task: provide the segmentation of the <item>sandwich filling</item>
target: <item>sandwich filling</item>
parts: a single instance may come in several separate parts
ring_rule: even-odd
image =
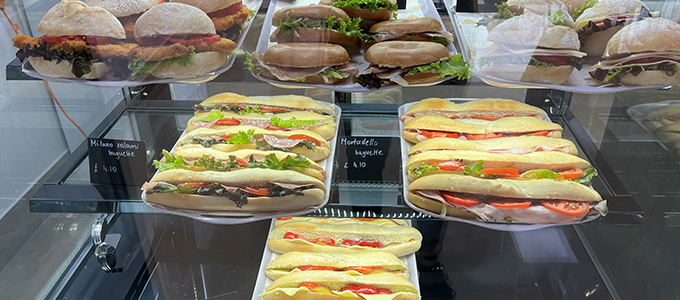
[[[264,54],[257,52],[253,53],[248,55],[244,64],[248,65],[248,69],[256,74],[261,74],[265,72],[268,72],[279,80],[282,81],[292,81],[304,83],[308,77],[315,76],[320,76],[326,83],[330,84],[334,82],[346,80],[357,73],[357,68],[348,63],[342,65],[330,66],[323,66],[308,68],[300,68],[279,66],[263,63]]]
[[[436,115],[450,118],[451,119],[477,119],[490,121],[494,121],[502,118],[511,117],[535,117],[544,120],[546,119],[544,115],[540,115],[529,111],[505,111],[494,110],[493,112],[477,111],[470,111],[456,112],[441,110],[429,110],[427,111],[420,111],[400,116],[400,120],[412,119],[424,115]]]
[[[582,58],[587,55],[586,53],[570,49],[557,49],[538,47],[534,49],[522,50],[515,50],[507,48],[501,48],[500,47],[491,51],[480,59],[480,65],[499,64],[504,64],[523,65],[539,67],[549,67],[569,65],[580,70],[583,63]]]
[[[646,7],[642,6],[639,13],[633,14],[626,14],[615,16],[608,16],[604,18],[600,19],[588,20],[587,23],[577,30],[579,36],[587,35],[606,30],[613,27],[618,26],[623,26],[627,24],[647,18],[651,17],[650,10]]]
[[[403,76],[416,75],[420,73],[435,73],[441,78],[451,76],[459,80],[465,80],[470,77],[469,68],[469,64],[462,58],[462,54],[457,54],[447,58],[424,65],[407,67],[389,67],[372,64],[364,71],[352,80],[367,88],[379,88],[384,84],[395,83],[404,86],[408,86],[409,82]]]
[[[195,104],[193,107],[196,112],[209,112],[215,110],[219,110],[225,112],[231,111],[240,115],[246,114],[257,113],[261,115],[268,113],[274,114],[297,111],[309,111],[326,116],[332,116],[326,111],[324,111],[307,108],[301,108],[271,105],[257,104],[239,104],[217,103],[212,104]]]
[[[331,16],[326,20],[318,20],[306,18],[294,18],[288,17],[284,20],[280,20],[278,27],[278,34],[289,35],[299,35],[298,30],[302,28],[318,29],[335,31],[346,36],[354,36],[358,38],[365,39],[365,35],[360,26],[361,18],[349,18],[345,19],[337,18],[335,16]]]
[[[244,145],[254,144],[255,149],[264,151],[273,150],[278,150],[286,152],[290,152],[291,149],[298,147],[305,147],[308,149],[313,151],[316,147],[321,145],[321,142],[310,136],[302,134],[295,134],[285,137],[279,137],[267,134],[255,134],[253,129],[246,131],[240,131],[234,134],[226,135],[215,137],[196,138],[188,141],[188,144],[197,144],[207,148],[217,144]]]
[[[247,6],[242,3],[242,1],[239,1],[231,5],[226,8],[212,12],[207,14],[213,22],[218,35],[225,38],[234,39],[237,37],[240,32],[240,26],[234,26],[236,25],[240,25],[247,21],[252,15]],[[238,27],[235,35],[229,32],[231,27]]]
[[[604,83],[619,84],[622,77],[628,74],[635,76],[639,75],[645,71],[663,71],[667,76],[675,78],[676,81],[680,81],[680,52],[668,52],[654,52],[636,53],[623,56],[608,58],[595,65],[591,68],[589,73],[591,77]]]
[[[219,111],[214,111],[209,114],[198,118],[194,118],[189,122],[196,128],[209,128],[215,126],[231,126],[246,125],[258,127],[270,130],[288,131],[295,130],[306,130],[315,127],[326,125],[335,126],[335,123],[325,120],[303,120],[293,117],[287,120],[274,116],[267,120],[243,118],[234,118],[226,117]]]
[[[481,152],[504,154],[516,154],[520,155],[543,151],[560,152],[570,154],[570,146],[557,147],[553,147],[541,145],[537,145],[527,149],[521,149],[517,148],[511,149],[491,149]],[[410,155],[418,154],[426,152],[448,150],[456,150],[458,149],[444,148],[438,148],[434,149],[427,149],[419,150]]]
[[[453,35],[448,32],[420,32],[416,33],[396,34],[391,33],[387,32],[379,32],[372,35],[371,39],[376,42],[380,42],[390,40],[401,40],[408,41],[412,40],[419,41],[429,41],[439,43],[447,47],[453,40]]]
[[[482,134],[463,133],[457,132],[441,131],[421,129],[407,129],[406,132],[416,133],[416,139],[420,142],[429,139],[439,137],[454,138],[466,140],[481,140],[499,138],[508,137],[529,136],[561,137],[561,131],[550,131],[546,130],[529,132],[507,133],[503,133],[497,132]]]
[[[333,295],[343,298],[349,298],[371,300],[386,300],[397,299],[407,294],[411,295],[414,293],[401,291],[397,292],[394,292],[388,289],[377,288],[377,287],[371,285],[357,284],[351,284],[347,285],[340,290],[334,291],[327,287],[311,282],[302,282],[297,288],[293,287],[287,288],[276,288],[259,295],[259,297],[264,297],[269,294],[277,294],[282,293],[292,297],[300,293],[315,293]]]
[[[285,268],[269,270],[267,271],[278,273],[284,275],[297,272],[310,271],[329,271],[344,272],[348,273],[352,275],[362,275],[384,273],[403,274],[403,271],[390,271],[382,267],[366,266],[353,266],[341,268],[322,266],[314,266],[311,265],[307,266],[299,266],[289,269],[283,269]]]
[[[365,9],[369,10],[374,13],[381,9],[387,9],[387,10],[396,12],[398,9],[398,5],[389,1],[385,0],[337,0],[330,3],[330,5],[341,8],[348,8]]]
[[[396,242],[385,244],[379,241],[373,240],[347,239],[340,241],[336,241],[330,237],[312,238],[306,238],[298,234],[291,232],[286,232],[283,237],[284,240],[291,240],[300,241],[306,243],[322,245],[349,248],[355,248],[359,249],[366,248],[376,248],[380,249],[386,247],[401,244]]]

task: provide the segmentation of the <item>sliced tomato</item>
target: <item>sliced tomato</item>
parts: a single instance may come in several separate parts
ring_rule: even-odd
[[[334,246],[336,241],[329,237],[323,237],[315,240],[315,244],[317,242],[319,242],[327,245]]]
[[[448,162],[444,162],[436,163],[440,170],[447,171],[459,171],[464,170],[465,163],[454,161],[446,161]]]
[[[457,194],[452,192],[445,191],[441,191],[441,193],[445,200],[446,200],[452,203],[464,206],[470,206],[481,203],[481,201],[477,197]]]
[[[259,107],[260,110],[266,112],[287,112],[287,110],[283,109],[275,108]]]
[[[303,282],[299,284],[298,287],[304,287],[312,289],[310,288],[315,288],[318,286],[314,283],[310,282]]]
[[[331,267],[317,266],[300,266],[296,268],[300,269],[302,271],[316,271],[323,270],[334,271],[338,271],[338,268]]]
[[[483,140],[488,139],[499,138],[503,137],[503,134],[501,133],[489,133],[485,134],[465,134],[466,137],[470,140]]]
[[[458,138],[459,134],[455,132],[436,131],[430,130],[421,130],[421,134],[427,138],[443,137],[452,138]]]
[[[184,37],[177,37],[171,36],[167,38],[167,41],[171,43],[178,43],[187,46],[195,46],[199,45],[203,43],[213,43],[217,42],[221,40],[220,36],[216,34],[204,34],[200,35],[191,35]]]
[[[296,134],[289,136],[288,139],[295,140],[301,140],[315,142],[316,144],[316,146],[320,146],[321,144],[319,141],[312,137],[306,135],[300,134]]]
[[[590,205],[585,202],[576,201],[554,200],[540,200],[541,204],[545,207],[549,209],[565,215],[572,216],[580,216],[586,213],[590,210]]]
[[[377,294],[392,294],[392,292],[390,290],[386,289],[378,289],[377,292]]]
[[[63,43],[69,41],[83,41],[87,44],[95,45],[108,44],[110,43],[110,38],[106,37],[90,36],[43,36],[44,40],[49,43]]]
[[[278,220],[290,220],[294,217],[280,217],[278,218],[276,219]]]
[[[379,242],[367,242],[361,241],[363,242],[359,242],[358,245],[364,247],[378,248],[382,248],[382,244]]]
[[[215,125],[228,126],[240,125],[241,123],[241,122],[235,119],[220,119],[215,122]]]
[[[482,169],[481,172],[486,175],[492,175],[508,177],[519,177],[519,170],[515,168],[485,168],[487,169]]]
[[[191,183],[187,183],[181,184],[182,186],[191,187],[206,187],[212,184],[210,183],[198,183],[195,182]]]
[[[240,1],[237,3],[233,4],[228,7],[227,8],[212,12],[208,14],[209,17],[214,18],[218,18],[227,16],[232,15],[240,11],[243,7],[243,3]]]
[[[549,134],[549,131],[539,131],[537,132],[530,133],[524,134],[520,135],[522,136],[546,136],[546,138]]]
[[[359,221],[372,221],[377,220],[376,218],[352,218]]]
[[[377,269],[381,269],[377,267],[363,266],[358,266],[356,267],[348,267],[343,269],[343,271],[355,271],[362,274],[368,274],[376,270]]]
[[[289,131],[290,129],[278,127],[271,125],[267,125],[265,128],[265,129],[270,130],[276,130]]]
[[[255,195],[268,196],[269,194],[269,189],[267,188],[256,188],[246,187],[242,189],[248,193],[255,194]]]
[[[231,138],[232,135],[224,135],[220,136],[221,141],[222,140],[226,140],[230,138]]]
[[[521,209],[530,207],[532,201],[528,200],[512,200],[502,201],[498,200],[500,201],[489,201],[488,204],[497,208],[504,209]]]
[[[300,235],[290,232],[286,232],[284,235],[283,239],[299,239],[301,238]]]
[[[473,119],[477,119],[490,121],[494,121],[499,119],[502,117],[486,116],[479,115],[475,116],[471,116],[470,118]]]
[[[375,287],[370,285],[359,285],[351,284],[342,288],[341,291],[350,291],[356,294],[366,294],[370,295],[377,294],[379,290]]]
[[[570,170],[561,172],[560,171],[558,175],[556,175],[557,178],[566,179],[575,179],[580,177],[583,176],[584,173],[582,169],[573,169],[575,170]]]

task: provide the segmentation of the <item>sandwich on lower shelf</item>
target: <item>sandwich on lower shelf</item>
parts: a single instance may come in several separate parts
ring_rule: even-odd
[[[660,18],[649,18],[626,26],[612,36],[607,45],[606,51],[601,61],[597,64],[592,66],[590,73],[591,77],[604,83],[631,85],[647,85],[670,84],[680,82],[680,25],[674,21]]]
[[[230,111],[240,115],[255,112],[261,112],[265,115],[269,115],[273,116],[282,113],[298,111],[308,111],[316,113],[323,116],[332,121],[335,119],[335,110],[329,105],[320,103],[309,97],[296,95],[260,96],[250,97],[232,93],[221,93],[210,97],[193,107],[196,114],[219,110],[226,112]]]
[[[521,15],[526,12],[536,13],[535,14],[547,16],[553,24],[574,27],[574,21],[570,14],[566,5],[561,0],[508,0],[495,5],[499,12],[490,17],[486,16],[479,21],[478,24],[486,27],[488,31],[492,30],[498,25],[510,18]]]
[[[420,298],[417,290],[409,280],[400,275],[388,273],[383,273],[355,276],[343,272],[319,271],[311,275],[304,272],[293,273],[279,278],[266,288],[264,293],[258,296],[266,300],[293,299],[316,299],[320,300],[343,299],[419,300]]]
[[[552,151],[566,153],[574,155],[579,153],[574,143],[566,139],[545,137],[541,136],[520,136],[518,137],[508,137],[500,139],[472,140],[441,137],[428,139],[417,144],[409,151],[409,156],[421,153],[434,152],[448,150],[463,150],[493,153],[514,154],[524,154],[545,151]]]
[[[397,0],[322,0],[318,3],[321,5],[328,5],[340,8],[353,18],[361,18],[363,27],[368,28],[377,22],[389,20],[394,17],[398,9]]]
[[[385,21],[372,25],[368,32],[372,35],[372,39],[376,42],[381,42],[390,40],[411,41],[427,41],[439,43],[447,47],[453,40],[452,34],[444,30],[439,21],[433,18],[427,17],[420,18],[410,18]]]
[[[397,219],[390,219],[368,218],[340,218],[304,217],[281,217],[274,221],[275,227],[291,222],[309,222],[319,224],[335,225],[348,224],[370,224],[378,226],[394,227],[397,226],[409,226],[407,222],[403,220]]]
[[[137,20],[142,14],[155,5],[159,4],[159,0],[85,0],[84,2],[89,5],[101,7],[112,13],[116,17],[118,18],[125,30],[126,39],[130,40],[134,39],[134,25]]]
[[[416,83],[426,82],[444,78],[448,76],[461,80],[469,78],[469,66],[461,54],[451,55],[446,47],[438,43],[428,42],[402,41],[388,41],[374,44],[367,50],[364,57],[371,65],[354,79],[356,83],[369,88],[379,88],[384,84],[398,84],[402,86],[406,86]]]
[[[315,43],[288,43],[284,44],[277,44],[271,47],[263,54],[255,52],[246,59],[245,63],[253,73],[274,80],[313,84],[337,84],[351,79],[358,71],[353,65],[349,64],[350,58],[346,50],[341,46],[333,44]]]
[[[498,98],[484,98],[465,102],[458,104],[452,101],[445,100],[440,98],[428,98],[420,101],[412,106],[404,115],[400,116],[401,120],[407,121],[416,117],[424,115],[437,115],[447,117],[453,119],[465,119],[469,118],[473,119],[492,120],[496,120],[505,117],[535,117],[540,119],[547,120],[547,115],[542,109],[513,100]]]
[[[562,137],[562,127],[557,124],[545,121],[532,117],[509,117],[503,118],[493,121],[474,119],[451,119],[446,117],[431,115],[425,115],[413,119],[404,125],[403,136],[407,141],[414,143],[418,143],[428,139],[439,137],[473,140],[480,140],[524,136],[540,136],[558,138]]]
[[[298,111],[282,113],[272,116],[263,114],[264,112],[254,110],[250,113],[239,114],[234,112],[224,112],[217,110],[206,113],[198,113],[188,121],[186,131],[190,132],[198,128],[207,128],[218,129],[230,127],[247,125],[262,128],[269,130],[284,131],[307,130],[318,134],[328,141],[335,135],[335,128],[337,124],[322,115],[313,112],[305,111]]]
[[[436,174],[415,180],[408,187],[408,200],[413,204],[423,209],[445,216],[468,218],[477,218],[482,221],[495,222],[545,223],[560,224],[568,223],[582,220],[590,215],[606,215],[607,211],[606,203],[596,191],[589,187],[575,181],[546,178],[542,179],[510,179],[506,178],[492,179],[486,179],[468,175],[450,174]],[[537,174],[536,178],[546,175],[556,176],[543,171],[544,174]]]
[[[393,254],[386,252],[367,252],[360,255],[339,253],[324,253],[302,252],[293,251],[285,253],[268,263],[265,269],[266,276],[272,279],[276,279],[293,273],[302,272],[330,271],[341,272],[356,276],[381,273],[390,273],[400,275],[408,279],[409,274],[406,264]],[[315,273],[307,273],[312,279]]]
[[[194,130],[179,138],[175,146],[177,150],[183,150],[191,148],[211,148],[219,151],[228,152],[243,149],[255,149],[265,151],[273,150],[296,153],[304,156],[316,161],[322,160],[329,156],[330,152],[330,146],[324,138],[315,133],[305,130],[285,131],[273,131],[251,126],[244,125],[242,126],[232,126],[222,129],[201,128]]]
[[[672,103],[672,104],[654,109],[648,112],[643,118],[643,123],[650,131],[654,131],[664,126],[680,122],[680,103]]]
[[[213,22],[217,34],[224,38],[235,40],[239,35],[243,25],[249,18],[251,14],[247,6],[240,0],[170,0],[170,2],[177,2],[187,4],[198,8],[207,14]]]

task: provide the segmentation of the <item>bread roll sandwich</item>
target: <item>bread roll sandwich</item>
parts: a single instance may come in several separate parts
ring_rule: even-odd
[[[643,123],[650,131],[654,131],[666,125],[680,122],[680,103],[675,103],[655,109],[647,113],[643,118]]]
[[[195,171],[217,171],[226,172],[250,168],[255,168],[281,170],[292,170],[315,178],[321,181],[326,180],[326,173],[324,169],[315,162],[299,154],[290,153],[278,151],[264,151],[248,149],[242,149],[227,153],[209,148],[187,148],[189,149],[178,150],[171,153],[163,149],[163,159],[152,162],[160,172],[171,169],[185,169]]]
[[[154,6],[139,18],[135,24],[134,35],[140,46],[132,50],[129,55],[132,59],[128,66],[134,79],[143,75],[150,74],[158,78],[192,78],[218,70],[226,65],[228,54],[237,47],[235,42],[222,38],[216,34],[215,27],[210,18],[202,11],[196,7],[180,3],[165,3]]]
[[[274,223],[275,227],[291,222],[309,222],[319,224],[334,225],[349,224],[353,223],[366,224],[371,224],[377,226],[393,227],[398,226],[409,226],[407,222],[403,220],[395,219],[388,219],[366,218],[331,218],[309,217],[279,217]]]
[[[272,18],[272,25],[278,28],[270,35],[270,42],[277,43],[318,42],[337,44],[342,46],[350,53],[358,51],[361,48],[364,35],[360,26],[361,19],[357,18],[351,18],[342,10],[336,7],[324,5],[312,5],[308,6],[291,6],[283,8],[275,12]]]
[[[603,83],[631,85],[652,85],[676,83],[680,81],[680,25],[674,21],[660,18],[650,18],[625,26],[611,37],[601,61],[590,69],[590,76]]]
[[[658,129],[655,134],[659,140],[666,144],[669,149],[677,155],[680,155],[680,122],[676,122],[664,126]]]
[[[422,237],[418,230],[409,226],[388,227],[362,223],[352,223],[336,225],[319,224],[307,222],[289,222],[275,227],[269,235],[268,248],[274,252],[283,253],[291,251],[318,252],[326,253],[330,252],[354,254],[361,255],[362,252],[381,251],[389,252],[397,256],[404,256],[415,252],[420,248]]]
[[[362,275],[382,273],[391,273],[403,276],[408,279],[408,270],[406,264],[393,254],[387,252],[379,251],[362,253],[362,255],[338,253],[326,253],[298,252],[294,251],[285,253],[268,263],[265,269],[266,276],[272,279],[276,279],[293,273],[302,272],[314,272],[314,273],[307,273],[312,279],[317,271],[333,271],[346,273],[352,275]]]
[[[476,218],[482,221],[495,222],[545,223],[562,224],[582,220],[592,214],[600,214],[605,215],[607,212],[606,203],[594,189],[577,182],[566,180],[544,179],[485,179],[472,176],[453,174],[436,174],[415,180],[409,185],[407,198],[413,204],[421,208],[441,215],[465,218]]]
[[[84,2],[89,5],[101,7],[112,13],[121,23],[125,31],[126,39],[130,40],[134,39],[134,25],[137,19],[152,6],[159,4],[159,0],[85,0]]]
[[[486,98],[465,102],[458,104],[452,101],[445,100],[440,98],[427,98],[413,105],[404,115],[400,116],[401,120],[407,121],[416,117],[424,115],[437,115],[447,117],[453,119],[465,119],[469,118],[487,120],[496,120],[505,117],[535,117],[540,119],[547,120],[547,115],[542,109],[513,100],[498,98]]]
[[[531,117],[512,117],[502,118],[495,121],[490,121],[474,119],[451,119],[446,117],[431,115],[425,115],[413,119],[404,125],[402,135],[408,142],[417,143],[431,138],[442,137],[475,140],[491,139],[507,137],[528,136],[541,136],[559,138],[562,136],[562,128],[560,125]]]
[[[353,81],[367,88],[379,88],[384,84],[398,84],[402,86],[407,86],[411,84],[436,80],[449,76],[462,80],[466,79],[470,76],[469,71],[469,66],[460,54],[451,55],[446,47],[439,43],[410,41],[387,41],[372,45],[366,52],[364,57],[371,65],[357,76]]]
[[[610,38],[625,26],[642,19],[650,17],[650,12],[646,5],[642,2],[637,0],[600,0],[591,7],[584,10],[581,14],[575,21],[575,28],[579,35],[581,42],[581,51],[585,52],[590,57],[599,57],[605,54],[605,49]]]
[[[517,81],[550,84],[561,84],[567,80],[575,68],[581,69],[582,59],[586,54],[578,51],[580,46],[578,35],[571,27],[563,26],[556,26],[549,20],[543,16],[528,12],[520,16],[514,17],[498,25],[487,35],[487,40],[493,42],[487,53],[480,57],[480,73],[505,79]]]
[[[453,41],[453,37],[451,33],[445,31],[439,21],[430,17],[410,18],[385,21],[376,24],[370,27],[369,32],[372,36],[372,40],[376,42],[381,42],[390,40],[411,41],[426,41],[438,43],[447,46]]]
[[[487,178],[515,178],[519,179],[534,178],[539,171],[549,173],[557,178],[575,180],[589,184],[591,179],[597,172],[593,169],[588,169],[591,165],[586,161],[576,156],[559,152],[537,152],[525,154],[504,154],[468,151],[463,150],[453,151],[446,150],[421,153],[411,156],[406,166],[409,180],[413,181],[418,178],[435,174],[462,174]]]
[[[210,97],[203,101],[199,104],[194,106],[195,114],[209,112],[213,110],[230,111],[240,114],[247,114],[253,112],[260,111],[267,115],[277,115],[275,114],[297,111],[310,111],[322,115],[330,120],[334,120],[336,115],[334,109],[329,105],[321,103],[309,97],[296,95],[260,96],[250,97],[232,93],[221,93]]]
[[[556,25],[562,25],[570,27],[574,27],[574,21],[569,12],[568,8],[562,1],[556,0],[508,0],[495,5],[499,12],[490,17],[485,17],[478,22],[479,25],[486,26],[487,30],[491,31],[498,25],[510,18],[524,14],[525,12],[529,12],[547,16],[551,22]]]
[[[581,15],[584,10],[591,7],[596,3],[597,3],[597,0],[559,0],[563,3],[564,3],[567,8],[567,9],[573,20],[575,20]]]
[[[250,11],[246,5],[240,0],[170,0],[170,2],[178,2],[197,7],[209,16],[213,23],[217,34],[224,38],[235,40],[237,39],[241,31],[242,26],[250,18]]]
[[[335,84],[346,82],[359,72],[350,62],[350,57],[346,50],[340,45],[320,43],[288,43],[284,44],[277,44],[267,49],[265,53],[254,52],[244,62],[253,73],[269,79],[282,81],[315,84]]]
[[[125,37],[125,30],[117,18],[103,8],[88,5],[79,1],[63,0],[53,7],[45,14],[38,25],[38,31],[45,35],[35,38],[22,34],[17,34],[13,39],[13,45],[20,49],[16,54],[20,61],[28,60],[33,68],[39,73],[45,76],[61,78],[68,78],[97,79],[107,77],[104,79],[119,80],[128,77],[129,73],[126,68],[129,51],[137,45],[121,42]]]
[[[303,130],[289,131],[284,132],[280,131],[271,131],[257,127],[249,126],[233,126],[228,128],[220,129],[200,128],[188,133],[180,138],[175,145],[176,150],[184,150],[190,148],[211,148],[219,151],[228,152],[243,149],[255,149],[265,151],[275,150],[300,154],[313,160],[318,161],[324,159],[330,155],[330,146],[324,138],[315,133]]]
[[[322,182],[314,178],[295,171],[253,168],[245,168],[227,172],[219,171],[195,171],[184,169],[169,169],[158,173],[148,182],[142,186],[142,190],[146,191],[146,198],[147,202],[158,204],[171,208],[215,213],[244,212],[248,213],[257,212],[292,212],[302,210],[322,203],[327,189]]]
[[[359,0],[361,1],[353,0],[321,0],[318,4],[334,6],[342,9],[352,18],[362,18],[362,27],[367,28],[378,22],[392,19],[395,15],[398,9],[397,0]]]
[[[277,300],[290,299],[313,300],[379,299],[384,300],[416,300],[420,299],[416,288],[403,276],[387,273],[372,274],[361,276],[354,276],[343,272],[319,271],[312,276],[304,272],[293,273],[279,278],[266,288],[264,293],[258,296],[266,300]]]
[[[188,121],[186,131],[190,132],[198,128],[206,128],[219,129],[231,127],[239,127],[244,125],[253,126],[270,130],[279,131],[292,131],[307,130],[318,134],[328,141],[335,135],[335,129],[337,124],[325,117],[316,113],[307,111],[297,111],[281,113],[276,115],[266,115],[258,109],[253,109],[250,113],[246,111],[240,114],[232,111],[224,112],[217,110],[204,113],[198,113]]]
[[[417,144],[409,151],[409,156],[433,151],[452,150],[463,150],[493,153],[516,154],[523,154],[544,151],[553,151],[577,155],[578,151],[574,143],[566,139],[537,136],[522,136],[518,137],[510,137],[499,139],[475,140],[453,139],[452,138],[440,137],[428,139]]]

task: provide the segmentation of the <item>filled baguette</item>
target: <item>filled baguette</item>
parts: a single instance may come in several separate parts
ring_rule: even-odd
[[[392,253],[379,251],[361,253],[360,255],[341,253],[326,253],[298,252],[294,251],[285,253],[268,263],[265,269],[265,273],[269,278],[274,279],[294,273],[299,272],[331,271],[344,272],[353,275],[363,275],[381,273],[387,272],[400,275],[408,278],[408,270],[406,264]],[[309,277],[315,277],[310,272]]]
[[[365,218],[331,218],[309,217],[279,217],[274,223],[275,227],[291,222],[309,222],[319,224],[334,225],[338,225],[352,223],[367,224],[371,224],[377,226],[393,227],[398,226],[409,226],[405,220],[395,219],[387,219]]]
[[[475,140],[454,139],[450,138],[440,137],[425,140],[412,147],[408,154],[410,156],[421,153],[433,151],[452,150],[463,150],[493,153],[512,154],[523,154],[542,151],[550,151],[566,153],[574,155],[579,153],[574,143],[566,139],[537,136],[521,136],[519,137],[510,137],[499,139]]]
[[[454,119],[465,119],[469,118],[487,120],[496,120],[505,117],[534,117],[543,120],[547,120],[547,114],[542,109],[514,100],[498,98],[485,98],[461,103],[461,104],[439,98],[427,98],[413,105],[400,119],[407,122],[414,118],[424,115],[436,115]]]
[[[335,111],[330,105],[324,104],[306,96],[292,95],[264,96],[260,96],[250,97],[233,93],[221,93],[208,98],[200,103],[194,106],[195,113],[202,113],[214,110],[229,111],[239,114],[255,110],[261,111],[268,115],[274,115],[287,112],[300,111],[304,111],[313,112],[325,116],[332,121],[335,117]]]

